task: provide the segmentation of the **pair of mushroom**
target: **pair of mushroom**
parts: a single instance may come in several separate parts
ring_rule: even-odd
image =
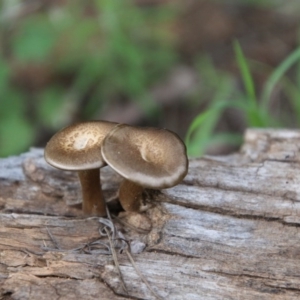
[[[80,123],[64,128],[53,136],[47,144],[45,150],[45,159],[52,166],[65,170],[77,171],[82,188],[83,204],[83,211],[85,215],[106,216],[106,206],[101,187],[100,178],[100,168],[107,164],[124,178],[119,190],[119,200],[125,211],[138,211],[140,207],[140,198],[145,188],[154,189],[168,188],[176,185],[185,177],[188,167],[188,162],[185,145],[175,133],[164,129],[150,128],[140,128],[127,125],[104,121],[92,121]]]

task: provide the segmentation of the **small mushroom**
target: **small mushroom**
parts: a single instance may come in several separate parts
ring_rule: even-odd
[[[162,189],[171,187],[176,185],[184,178],[187,173],[188,167],[188,162],[185,145],[176,134],[166,129],[133,127],[128,125],[119,124],[108,133],[103,142],[101,150],[103,157],[107,164],[124,178],[119,190],[119,199],[121,204],[125,211],[137,211],[141,210],[140,202],[145,188],[152,189]]]
[[[106,164],[101,155],[101,146],[104,138],[107,134],[117,123],[105,121],[88,121],[90,122],[85,122],[74,124],[63,129],[58,132],[50,139],[45,148],[44,156],[46,161],[51,165],[59,169],[78,172],[79,177],[82,189],[82,194],[83,202],[82,207],[85,215],[89,215],[106,216],[106,206],[101,187],[100,176],[100,168],[106,165]]]

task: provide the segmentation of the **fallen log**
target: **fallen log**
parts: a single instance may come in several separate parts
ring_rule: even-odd
[[[47,165],[43,158],[43,149],[33,149],[19,156],[0,159],[0,299],[217,299],[299,299],[300,293],[300,131],[290,130],[267,130],[249,129],[245,135],[245,141],[239,153],[227,156],[208,156],[190,160],[189,173],[179,186],[152,194],[147,200],[152,201],[148,210],[142,214],[127,214],[123,212],[113,219],[117,230],[122,233],[132,251],[135,267],[124,251],[117,253],[122,279],[119,274],[109,248],[102,247],[106,237],[102,234],[103,225],[97,217],[83,218],[80,208],[80,188],[76,174],[55,169]],[[115,202],[117,189],[121,178],[106,166],[101,175],[105,197],[110,204]],[[157,296],[152,293],[136,270],[141,272]],[[122,285],[123,278],[126,291]]]

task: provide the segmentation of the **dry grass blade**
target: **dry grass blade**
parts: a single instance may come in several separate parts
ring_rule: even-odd
[[[62,250],[59,244],[53,236],[48,227],[46,227],[47,231],[48,234],[52,242],[56,248],[56,249],[61,250]]]
[[[137,274],[139,275],[141,279],[148,288],[154,297],[160,300],[163,300],[152,288],[149,283],[137,267],[135,262],[129,251],[126,249],[125,248],[125,252],[127,255]]]
[[[120,268],[116,253],[111,237],[109,232],[106,226],[104,229],[107,234],[107,235],[109,242],[112,254],[112,255],[114,262],[119,274],[121,280],[122,286],[127,295],[128,295],[128,291],[125,285],[125,284]]]
[[[152,288],[149,283],[137,267],[135,262],[133,258],[130,253],[130,246],[129,242],[125,239],[124,235],[120,231],[116,229],[115,225],[112,220],[110,215],[108,211],[108,219],[104,218],[99,218],[99,222],[104,226],[98,230],[101,237],[107,237],[109,245],[99,240],[88,243],[81,247],[75,248],[70,251],[81,251],[87,247],[88,249],[88,253],[92,252],[92,247],[98,246],[102,247],[107,248],[107,254],[111,254],[118,272],[121,282],[122,287],[127,296],[129,294],[125,284],[121,271],[115,247],[120,248],[120,252],[126,251],[125,252],[136,272],[154,297],[160,300],[162,299]],[[51,249],[58,251],[64,251],[54,237],[47,226],[46,228],[49,236],[56,249]],[[46,250],[52,250],[47,247],[42,247]]]
[[[121,248],[121,252],[124,251],[128,257],[136,272],[139,275],[141,279],[148,288],[152,295],[156,298],[160,300],[163,300],[152,288],[147,280],[140,271],[137,267],[135,262],[133,258],[127,248],[127,246],[130,251],[130,245],[121,232],[116,229],[111,217],[109,211],[107,211],[108,219],[104,219],[104,222],[101,221],[103,220],[99,220],[100,223],[103,223],[110,228],[113,234],[118,236],[119,237],[115,240],[121,240],[122,243]],[[114,252],[115,252],[113,248],[111,237],[109,236],[109,232],[105,226],[104,229],[105,230],[112,248]],[[119,265],[117,266],[116,262],[115,263],[117,267],[123,284],[124,284]],[[114,254],[117,260],[116,252],[112,255],[114,256]],[[115,259],[114,257],[114,261],[117,261]]]

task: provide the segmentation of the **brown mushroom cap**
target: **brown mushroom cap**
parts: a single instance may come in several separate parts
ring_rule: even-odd
[[[117,123],[105,121],[88,121],[74,124],[63,129],[58,132],[50,139],[45,148],[44,156],[46,161],[51,165],[59,169],[77,171],[89,169],[99,168],[106,165],[101,154],[101,150],[100,150],[103,140],[107,134]]]
[[[186,175],[188,168],[188,161],[186,153],[186,148],[184,144],[176,134],[165,129],[151,128],[141,128],[120,124],[110,131],[104,140],[101,149],[103,158],[115,171],[128,180],[147,188],[158,189],[171,187],[179,183]]]

